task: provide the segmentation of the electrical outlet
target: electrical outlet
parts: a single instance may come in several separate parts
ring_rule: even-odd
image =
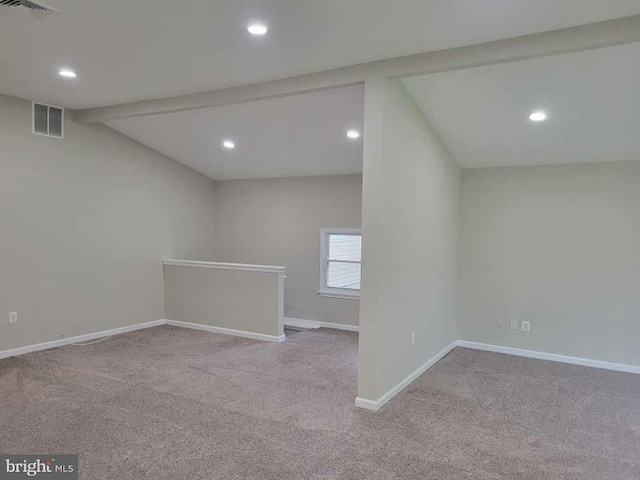
[[[10,324],[19,322],[18,321],[18,312],[10,312],[9,315],[9,322]]]
[[[518,328],[518,321],[516,320],[512,320],[510,323],[510,328],[513,330],[517,330]]]
[[[530,332],[530,321],[522,321],[522,331],[526,332]]]
[[[412,331],[411,338],[411,343],[412,345],[415,344],[416,336],[415,330],[413,333]]]

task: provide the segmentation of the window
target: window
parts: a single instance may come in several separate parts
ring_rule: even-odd
[[[360,295],[361,267],[361,231],[357,229],[333,228],[327,228],[321,230],[321,277],[319,295],[339,298],[358,299]]]

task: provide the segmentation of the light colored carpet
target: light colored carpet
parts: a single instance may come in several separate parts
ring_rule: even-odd
[[[118,336],[91,347],[71,346],[0,360],[0,451],[4,453],[79,453],[81,478],[90,480],[139,479],[440,479],[640,479],[640,376],[463,349],[454,350],[377,414],[355,408],[357,364],[357,334],[324,329],[296,333],[281,345],[164,326]]]

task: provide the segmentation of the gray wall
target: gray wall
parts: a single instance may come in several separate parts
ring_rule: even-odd
[[[471,169],[463,171],[462,287],[460,317],[461,339],[640,366],[640,169],[640,161],[578,165]],[[509,330],[510,320],[531,321],[531,333]],[[495,324],[500,321],[505,324],[500,329]]]
[[[283,301],[283,274],[263,272],[246,271],[175,265],[164,265],[165,293],[165,311],[168,319],[278,337],[283,334],[282,327]]]
[[[325,227],[345,227],[360,228],[361,222],[362,175],[343,175],[336,176],[227,181],[216,182],[216,260],[222,262],[245,263],[269,265],[282,265],[287,267],[287,278],[285,282],[285,316],[304,319],[352,325],[358,325],[358,301],[322,297],[318,295],[320,276],[320,228]]]
[[[360,316],[360,359],[358,398],[375,401],[422,365],[457,339],[456,318],[458,259],[459,187],[460,172],[450,154],[418,107],[399,82],[377,80],[365,83],[365,118],[363,196],[363,271]],[[416,343],[411,345],[411,333],[416,331]]]
[[[164,318],[162,257],[212,259],[214,251],[214,181],[105,127],[80,125],[66,117],[64,141],[31,134],[30,101],[0,95],[0,350],[7,349]],[[9,311],[19,311],[18,324],[8,325]]]

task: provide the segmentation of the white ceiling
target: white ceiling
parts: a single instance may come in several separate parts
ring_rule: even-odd
[[[62,13],[37,20],[16,15],[0,14],[0,93],[57,104],[70,108],[85,108],[174,95],[255,82],[386,58],[483,42],[626,16],[640,14],[640,0],[280,0],[45,0]],[[271,30],[267,36],[259,38],[248,35],[244,26],[253,19],[266,21]],[[74,67],[80,78],[71,81],[56,76],[61,66]]]
[[[610,161],[640,160],[640,43],[545,58],[416,77],[405,80],[405,84],[462,167],[553,164]],[[547,110],[548,121],[536,124],[528,120],[528,116],[533,110]]]
[[[362,173],[362,138],[355,140],[346,138],[347,129],[362,130],[363,114],[363,86],[356,86],[214,108],[112,121],[106,124],[122,133],[214,179],[257,178]],[[226,139],[232,139],[236,144],[235,150],[227,150],[220,145]]]

